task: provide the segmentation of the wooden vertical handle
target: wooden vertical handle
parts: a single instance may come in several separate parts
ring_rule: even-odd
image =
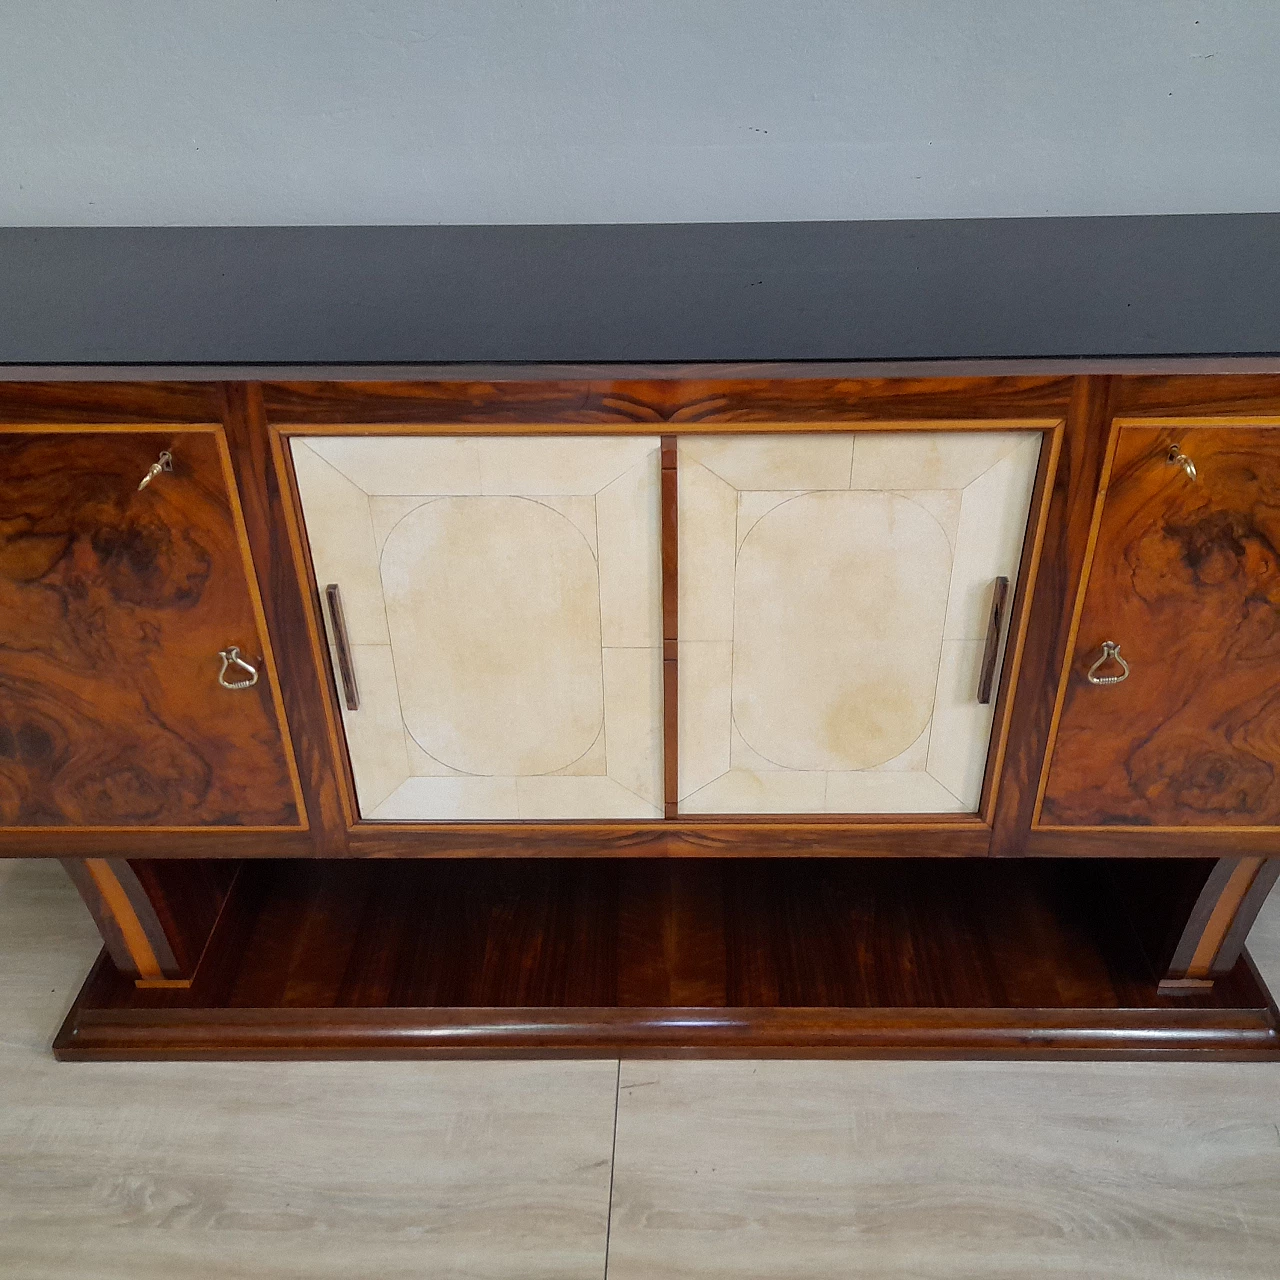
[[[359,696],[338,584],[330,584],[325,587],[324,592],[337,659],[339,676],[346,708],[350,711],[359,710]]]
[[[994,579],[992,605],[978,685],[977,702],[985,706],[991,702],[1009,589],[1009,578],[1001,576]]]

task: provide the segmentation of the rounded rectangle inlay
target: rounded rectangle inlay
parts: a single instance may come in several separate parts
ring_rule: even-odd
[[[679,503],[679,814],[974,813],[981,797],[995,702],[979,698],[994,583],[1018,571],[1042,434],[1032,427],[994,431],[901,423],[845,432],[683,436],[677,442]]]
[[[631,818],[659,819],[663,812],[663,679],[659,497],[660,441],[657,436],[428,436],[392,433],[295,438],[291,446],[317,582],[340,584],[360,702],[340,707],[361,819],[387,822]]]
[[[919,504],[898,494],[866,491],[810,492],[783,502],[758,519],[744,539],[737,562],[734,627],[733,716],[739,732],[756,754],[782,768],[807,770],[866,769],[885,763],[910,746],[927,726],[933,710],[952,556],[940,523]]]
[[[564,768],[585,754],[599,736],[604,717],[599,588],[595,558],[583,533],[561,512],[523,497],[443,497],[410,510],[388,534],[381,556],[381,575],[405,725],[419,748],[441,763],[468,775],[542,775]]]

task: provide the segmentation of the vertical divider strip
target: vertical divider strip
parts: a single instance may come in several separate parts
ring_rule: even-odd
[[[673,435],[661,436],[661,557],[662,575],[664,746],[664,812],[667,819],[678,817],[678,497],[677,438]]]

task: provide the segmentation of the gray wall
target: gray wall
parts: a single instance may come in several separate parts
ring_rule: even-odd
[[[1273,0],[634,0],[379,0],[0,0],[0,225],[295,224],[690,221],[1280,211],[1280,4]]]

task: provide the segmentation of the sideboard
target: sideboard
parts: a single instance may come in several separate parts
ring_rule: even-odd
[[[62,1059],[672,1054],[1275,1057],[1280,1017],[1243,944],[1280,867],[1280,364],[1176,353],[1159,369],[1136,357],[881,369],[751,361],[400,370],[80,367],[70,351],[57,371],[15,361],[0,389],[0,852],[62,859],[105,944],[54,1045]]]

